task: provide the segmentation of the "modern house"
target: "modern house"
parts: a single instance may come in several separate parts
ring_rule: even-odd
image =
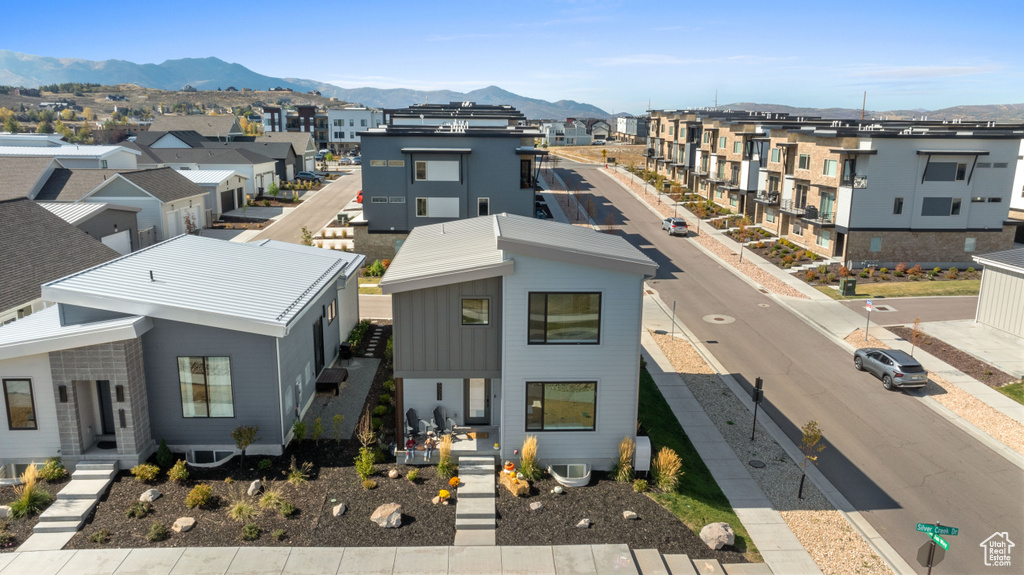
[[[248,150],[240,149],[190,148],[170,148],[160,149],[134,145],[141,153],[139,160],[139,167],[171,167],[177,170],[232,170],[245,178],[244,196],[252,198],[261,193],[273,183],[281,184],[277,172],[277,164],[275,160]],[[236,207],[241,207],[241,203],[236,202]]]
[[[245,204],[245,197],[246,177],[232,170],[179,170],[177,173],[191,181],[205,191],[205,208],[213,218],[219,219],[224,213],[240,208]]]
[[[180,131],[194,131],[206,138],[224,142],[231,141],[235,138],[244,135],[237,116],[231,115],[172,115],[167,114],[155,116],[149,130],[157,132]]]
[[[341,108],[327,109],[328,137],[328,147],[335,153],[348,150],[358,150],[360,146],[360,137],[359,133],[379,126],[384,120],[383,110],[359,106]]]
[[[414,228],[380,283],[383,293],[392,295],[397,412],[400,419],[410,408],[428,420],[435,407],[442,405],[459,426],[495,427],[500,458],[511,460],[527,435],[536,435],[543,464],[586,462],[607,470],[617,457],[617,447],[622,438],[636,436],[643,279],[656,273],[657,265],[622,238],[571,225],[513,215],[500,214]],[[399,445],[404,425],[398,422]]]
[[[975,321],[985,326],[1010,334],[1019,338],[1024,338],[1024,261],[1024,247],[1007,250],[973,257],[973,260],[984,267]]]
[[[286,142],[291,144],[295,158],[293,174],[303,171],[311,171],[315,169],[315,158],[317,150],[312,134],[300,132],[277,132],[263,134],[254,138],[254,142],[265,143],[275,143]],[[244,141],[248,138],[240,138]]]
[[[277,134],[277,138],[266,137],[240,136],[226,142],[209,139],[194,131],[181,131],[167,132],[149,131],[138,137],[133,144],[141,149],[201,149],[218,150],[231,149],[244,150],[274,160],[277,177],[280,181],[291,181],[296,173],[307,169],[306,161],[307,155],[311,166],[315,155],[311,134],[297,133],[285,133]]]
[[[591,136],[593,140],[608,140],[612,133],[612,128],[607,120],[590,118],[585,121],[587,127],[587,131]]]
[[[297,105],[292,109],[288,110],[275,106],[264,106],[262,110],[263,114],[262,118],[264,134],[288,132],[307,133],[312,136],[317,150],[326,147],[328,140],[328,113],[313,105]]]
[[[543,139],[545,144],[549,146],[582,146],[591,144],[591,135],[588,133],[587,126],[584,122],[569,118],[564,122],[552,122],[543,124],[541,128],[543,133]]]
[[[65,168],[106,169],[134,169],[138,167],[139,152],[129,147],[117,145],[113,146],[96,146],[67,144],[60,146],[45,146],[37,145],[15,146],[0,146],[0,157],[19,158],[38,158],[57,159]]]
[[[6,425],[0,419],[0,469],[57,455],[71,462],[87,459],[117,460],[131,466],[151,455],[160,439],[195,463],[213,463],[237,452],[229,433],[241,425],[259,426],[258,440],[249,453],[280,454],[292,437],[292,426],[311,404],[317,375],[337,357],[342,334],[347,333],[358,319],[357,273],[364,256],[271,241],[244,244],[185,235],[42,285],[42,298],[58,304],[0,328],[0,368]],[[218,270],[204,279],[197,289],[196,270]]]
[[[519,126],[477,127],[453,123],[446,126],[384,126],[361,133],[362,141],[363,215],[367,225],[354,227],[354,238],[359,250],[372,258],[391,258],[408,232],[417,226],[505,212],[530,217],[535,214],[535,186],[540,157],[547,153],[534,148],[534,139],[540,136],[540,131]]]

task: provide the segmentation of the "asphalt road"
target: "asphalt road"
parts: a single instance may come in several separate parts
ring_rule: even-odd
[[[939,297],[905,298],[888,298],[872,300],[874,309],[871,314],[872,321],[881,325],[894,325],[913,324],[918,317],[922,323],[927,322],[974,319],[978,302],[978,296],[945,296]],[[866,318],[865,300],[842,300],[842,304]],[[878,309],[882,305],[887,309]]]
[[[660,229],[660,219],[614,181],[593,167],[563,162],[562,178],[577,178],[581,189],[595,194],[599,208],[595,221],[603,223],[611,214],[625,238],[661,265],[653,284],[669,306],[676,300],[678,316],[747,390],[756,376],[765,378],[763,409],[798,446],[801,425],[818,419],[828,448],[819,455],[819,468],[909,564],[917,567],[916,554],[928,537],[915,531],[915,523],[937,521],[960,528],[937,573],[1014,572],[1013,568],[984,567],[980,543],[998,530],[1024,540],[1024,472],[928,408],[910,393],[887,392],[875,377],[853,370],[851,354],[830,341],[767,296],[754,289],[692,245],[692,238],[670,237]],[[708,323],[701,318],[711,314],[735,317],[733,324]]]
[[[361,188],[361,170],[357,168],[352,171],[344,173],[341,177],[333,181],[313,195],[310,199],[304,201],[293,211],[261,232],[249,241],[256,241],[269,239],[295,243],[301,243],[301,230],[304,226],[314,234],[329,221],[336,218],[339,211],[353,199]]]

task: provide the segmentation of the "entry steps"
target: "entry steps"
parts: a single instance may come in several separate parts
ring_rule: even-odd
[[[495,545],[496,511],[495,503],[496,495],[496,469],[497,461],[495,456],[460,456],[459,461],[459,474],[462,484],[458,487],[456,502],[456,528],[455,545]]]
[[[34,529],[34,533],[65,533],[78,531],[100,499],[106,492],[118,471],[118,462],[81,462],[76,465],[70,481],[57,495],[55,501],[40,515],[39,520]]]
[[[639,549],[631,551],[639,575],[773,575],[772,570],[764,563],[745,563],[723,564],[713,559],[690,559],[686,554],[662,554],[656,549]]]

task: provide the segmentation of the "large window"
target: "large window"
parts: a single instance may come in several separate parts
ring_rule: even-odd
[[[37,425],[31,381],[27,379],[3,379],[3,389],[9,427],[10,430],[37,430]]]
[[[800,154],[798,160],[798,169],[803,170],[810,170],[810,155],[806,154]]]
[[[182,409],[183,417],[189,418],[222,417],[234,417],[231,384],[230,362],[228,357],[209,357],[193,356],[191,357],[178,357],[179,378],[181,386]]]
[[[600,293],[535,293],[529,293],[529,328],[528,343],[533,344],[599,344],[600,328],[600,313],[601,297]]]
[[[462,325],[489,325],[489,300],[485,298],[462,298]]]
[[[586,431],[595,429],[596,393],[596,382],[527,382],[526,431]]]
[[[959,215],[961,210],[962,198],[924,197],[922,203],[922,207],[921,216],[944,216]]]
[[[770,162],[779,162],[781,156],[779,148],[773,148],[770,152]]]
[[[894,199],[893,214],[896,215],[901,215],[903,211],[904,203],[904,197],[897,197]]]
[[[478,198],[478,216],[486,216],[490,214],[489,205],[489,198]]]
[[[830,177],[835,177],[837,169],[837,160],[831,160],[827,159],[823,161],[823,175]]]

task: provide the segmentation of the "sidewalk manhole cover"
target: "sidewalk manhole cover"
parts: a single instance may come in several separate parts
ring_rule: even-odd
[[[721,314],[710,314],[712,315],[707,315],[702,318],[705,322],[716,324],[726,324],[733,323],[736,319],[733,317]]]
[[[749,465],[755,468],[764,468],[766,464],[762,461],[758,460],[754,459],[756,460],[751,460],[749,461]]]
[[[771,306],[769,304],[761,303],[756,305],[760,306],[758,307],[767,308]]]
[[[874,311],[885,312],[891,312],[896,311],[895,309],[890,306],[886,305],[878,305],[874,306]]]

